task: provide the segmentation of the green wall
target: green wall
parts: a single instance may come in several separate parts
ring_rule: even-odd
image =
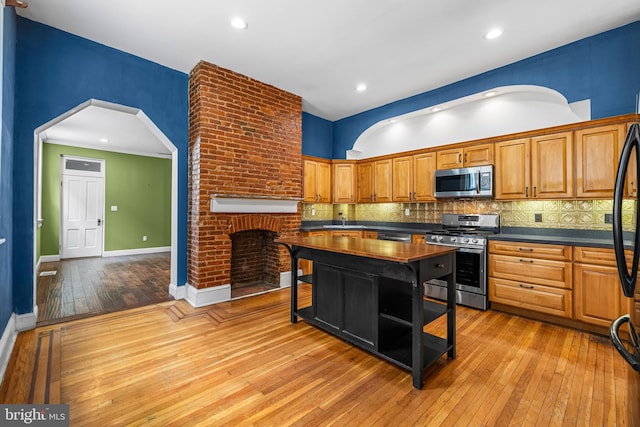
[[[68,155],[105,160],[105,206],[104,229],[104,250],[108,251],[171,246],[171,160],[44,143],[43,148],[42,211],[43,223],[41,229],[40,255],[59,255],[61,164],[60,156]],[[118,206],[118,211],[114,212],[110,211],[110,206]],[[147,241],[143,241],[142,235],[147,235]]]

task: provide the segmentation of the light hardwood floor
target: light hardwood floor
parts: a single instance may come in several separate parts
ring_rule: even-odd
[[[455,360],[442,359],[426,372],[424,390],[413,389],[410,373],[304,323],[290,324],[288,289],[202,308],[193,308],[185,301],[174,301],[41,328],[20,334],[0,392],[0,403],[46,402],[70,404],[71,425],[222,425],[313,426],[317,425],[522,426],[598,426],[633,425],[632,420],[625,420],[625,365],[606,338],[493,311],[486,312],[458,307],[458,354]],[[429,327],[432,332],[445,330],[443,321]]]

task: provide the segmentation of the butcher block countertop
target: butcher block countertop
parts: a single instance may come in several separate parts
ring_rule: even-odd
[[[296,246],[333,252],[391,261],[402,263],[409,263],[450,253],[455,252],[456,248],[443,246],[434,245],[418,244],[381,240],[349,237],[325,236],[316,236],[312,237],[286,237],[277,239],[276,242],[286,244],[292,246]]]

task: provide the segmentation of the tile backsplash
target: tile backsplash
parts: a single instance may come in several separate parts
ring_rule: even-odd
[[[339,212],[345,214],[348,221],[373,221],[427,223],[440,223],[443,213],[467,213],[500,214],[502,226],[517,227],[555,228],[598,230],[611,230],[612,226],[608,221],[613,209],[612,199],[596,200],[547,200],[525,201],[498,201],[485,199],[453,200],[419,203],[338,204],[303,204],[302,221],[340,220]],[[629,228],[633,223],[634,217],[635,201],[628,200],[623,202],[623,228]]]

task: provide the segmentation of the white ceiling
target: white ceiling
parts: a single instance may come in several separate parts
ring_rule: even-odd
[[[19,15],[187,73],[202,59],[302,96],[304,110],[332,121],[461,80],[566,44],[640,19],[640,0],[455,0],[437,1],[415,0],[191,0],[187,2],[160,0],[28,0],[29,8],[16,10]],[[248,30],[236,30],[228,24],[232,16],[243,16],[249,23]],[[495,25],[504,28],[503,36],[494,40],[484,40],[483,34]],[[355,90],[357,83],[367,83],[368,90],[360,93]]]

